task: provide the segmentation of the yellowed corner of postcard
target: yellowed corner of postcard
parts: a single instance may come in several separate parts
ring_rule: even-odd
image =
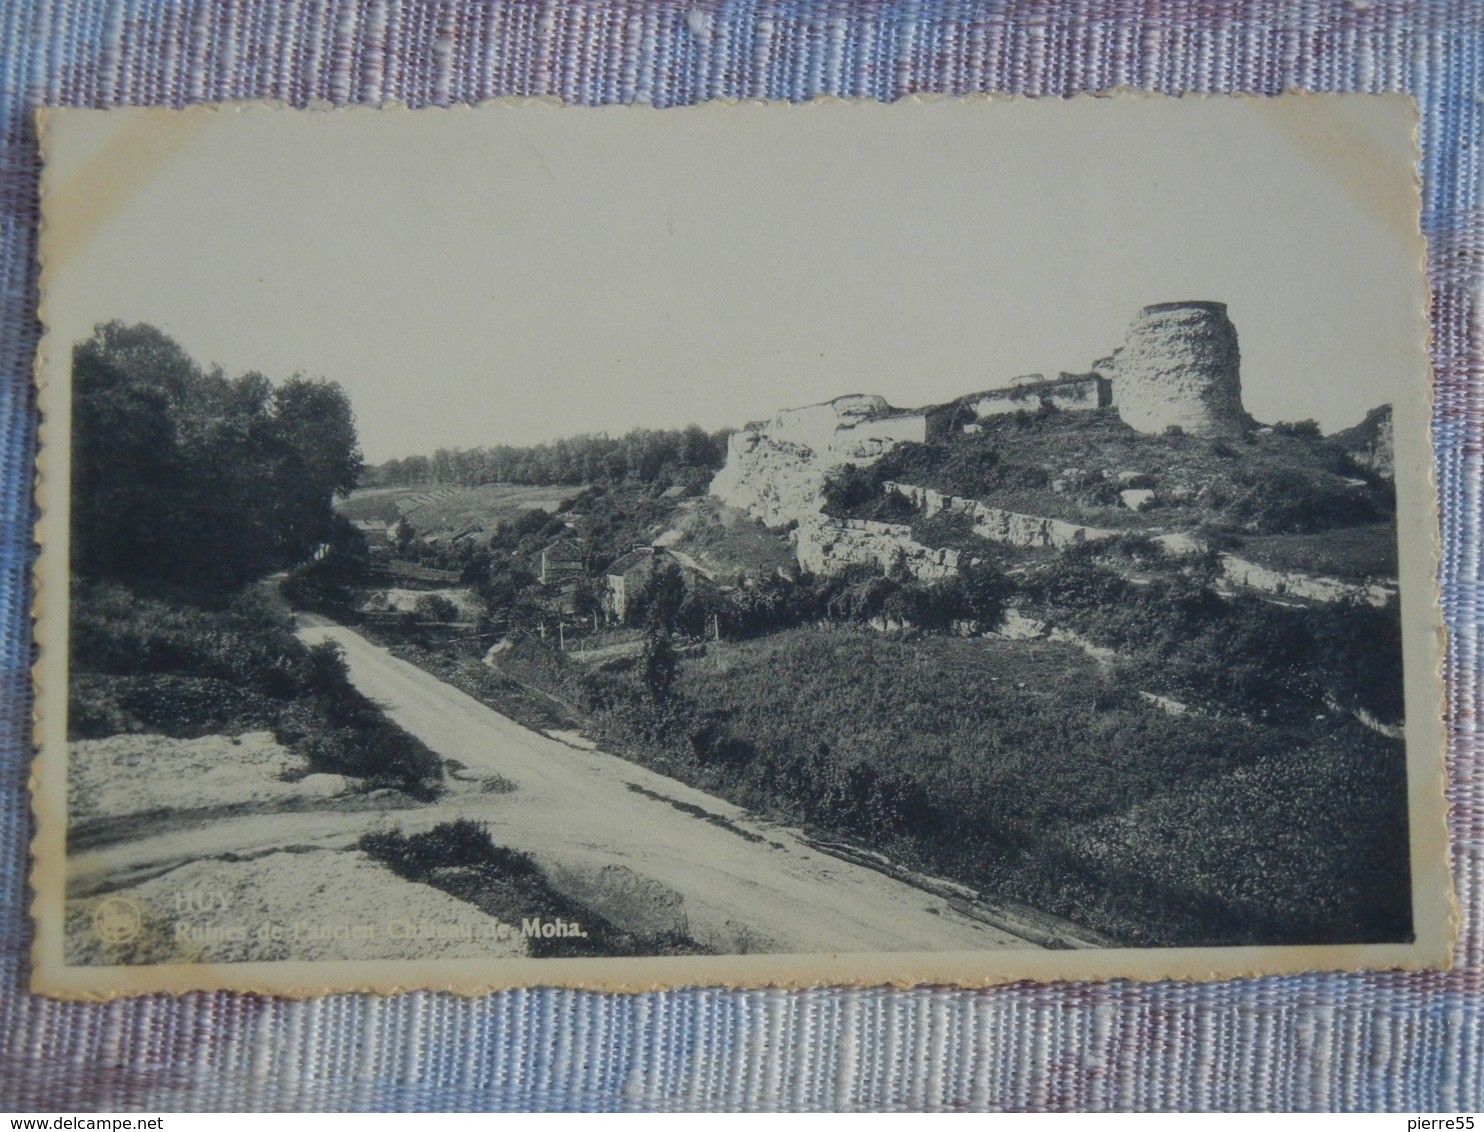
[[[33,989],[67,999],[228,988],[286,995],[548,985],[626,991],[678,986],[991,985],[1014,980],[1210,979],[1322,970],[1446,968],[1458,928],[1448,869],[1437,519],[1414,105],[1401,95],[1175,99],[1118,94],[1065,101],[965,99],[588,109],[510,102],[457,111],[292,110],[265,106],[43,112],[41,409]]]

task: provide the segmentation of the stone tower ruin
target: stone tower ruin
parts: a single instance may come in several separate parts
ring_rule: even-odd
[[[1187,434],[1210,437],[1240,434],[1249,423],[1242,405],[1237,334],[1222,302],[1184,301],[1145,306],[1130,326],[1124,347],[1117,353],[1114,369],[1114,400],[1122,420],[1142,433],[1159,434],[1176,425]]]

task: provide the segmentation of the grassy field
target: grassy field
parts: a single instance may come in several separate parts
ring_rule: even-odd
[[[1397,531],[1393,524],[1386,523],[1334,529],[1307,534],[1292,534],[1244,536],[1232,549],[1232,553],[1273,569],[1307,573],[1358,581],[1370,578],[1395,578],[1397,574]]]
[[[1352,653],[1356,634],[1384,651],[1385,612],[1370,610],[1349,636],[1323,618],[1301,633],[1289,621],[1310,615],[1254,603],[1200,628],[1230,604],[1150,596],[1151,585],[1104,602],[1064,568],[1111,635],[1131,631],[1135,642],[1106,670],[1070,643],[883,633],[845,624],[801,626],[750,639],[673,648],[663,664],[644,641],[638,653],[588,666],[532,637],[499,654],[495,669],[436,647],[398,652],[531,728],[585,731],[605,748],[752,809],[887,853],[900,863],[957,879],[987,894],[1028,904],[1133,945],[1197,945],[1398,940],[1409,932],[1403,748],[1298,692],[1291,710],[1251,714],[1200,691],[1211,678],[1240,692],[1256,681],[1262,704],[1277,705],[1271,681],[1286,688],[1285,650],[1299,649],[1303,673],[1315,672],[1314,648]],[[1326,676],[1341,703],[1363,702],[1387,720],[1393,716],[1362,694],[1375,662],[1368,656],[1357,676]],[[1173,695],[1196,709],[1174,716],[1139,693]]]
[[[524,511],[539,508],[554,512],[561,503],[577,493],[578,488],[555,486],[526,486],[506,484],[488,484],[473,488],[432,486],[420,487],[389,487],[358,490],[345,500],[337,501],[336,510],[351,520],[379,520],[390,523],[404,516],[423,538],[475,532],[485,542],[502,521],[511,522]]]
[[[857,839],[906,862],[948,875],[992,894],[1017,899],[1131,943],[1170,945],[1346,941],[1402,938],[1408,930],[1405,793],[1401,747],[1337,716],[1304,728],[1265,727],[1209,716],[1172,716],[1140,700],[1136,685],[1113,686],[1080,651],[1055,644],[880,635],[863,629],[813,629],[783,632],[688,659],[662,721],[644,718],[638,672],[598,674],[596,730],[617,748],[745,805]]]

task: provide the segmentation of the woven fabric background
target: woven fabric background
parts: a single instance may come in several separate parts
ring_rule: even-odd
[[[0,3],[0,842],[0,1109],[63,1111],[315,1108],[998,1109],[1331,1109],[1451,1110],[1484,1108],[1484,861],[1480,659],[1484,388],[1478,303],[1484,235],[1479,158],[1484,7],[1475,2],[1107,0],[1052,2],[646,2],[642,0],[5,0]],[[823,94],[888,100],[910,92],[1004,91],[1054,97],[1122,85],[1161,91],[1411,91],[1421,104],[1425,230],[1430,242],[1438,472],[1442,490],[1453,858],[1465,929],[1451,973],[1299,977],[1211,984],[1016,985],[989,991],[679,992],[632,997],[517,991],[469,1001],[430,994],[294,1002],[226,993],[84,1005],[49,1002],[27,994],[30,493],[36,422],[28,368],[35,349],[37,156],[31,110],[41,104],[101,106],[245,99],[447,105],[507,94],[554,95],[575,103],[645,101],[664,106],[718,97],[801,99]]]

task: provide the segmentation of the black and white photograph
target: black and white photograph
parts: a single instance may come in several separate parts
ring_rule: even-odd
[[[43,124],[41,565],[38,569],[37,987],[68,996],[231,988],[298,993],[352,989],[994,982],[1020,978],[1185,977],[1446,964],[1453,931],[1443,821],[1436,522],[1412,104],[1401,97],[1109,98],[601,109],[509,102],[466,111],[215,109],[47,112]]]

